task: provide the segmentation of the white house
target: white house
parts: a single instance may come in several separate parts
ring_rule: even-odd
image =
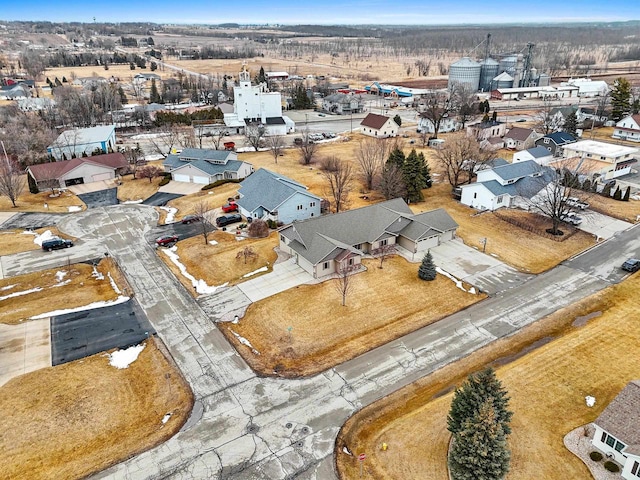
[[[532,160],[524,161],[485,169],[477,171],[477,182],[461,186],[461,203],[479,210],[495,210],[505,207],[509,208],[515,206],[519,199],[531,199],[547,186],[550,179],[550,172]]]
[[[249,163],[237,159],[237,153],[232,151],[188,148],[177,154],[169,154],[163,163],[166,172],[170,172],[174,181],[195,183],[206,185],[222,179],[240,180],[249,176],[253,171],[253,166]]]
[[[366,135],[378,138],[396,137],[399,130],[399,125],[390,117],[385,116],[372,113],[369,113],[362,121],[360,125],[361,127],[361,132]]]
[[[607,456],[612,458],[622,466],[621,477],[628,480],[638,480],[640,476],[640,424],[640,379],[629,382],[625,387],[603,411],[593,423],[595,431],[592,441],[593,446],[600,450]]]
[[[543,147],[539,146],[537,147],[531,148],[514,153],[512,162],[515,163],[531,160],[535,161],[538,165],[546,165],[553,161],[553,156],[551,152]]]
[[[492,120],[486,122],[481,122],[466,126],[466,135],[476,138],[478,141],[487,140],[494,137],[503,137],[506,133],[506,123]]]
[[[616,125],[612,137],[618,139],[636,142],[640,142],[640,114],[635,114],[621,119]]]
[[[639,154],[640,150],[636,148],[590,140],[589,139],[565,145],[563,150],[564,164],[571,164],[571,168],[584,174],[598,175],[601,179],[606,180],[619,177],[630,173],[632,165],[637,162],[636,156]]]
[[[61,133],[58,137],[47,149],[48,154],[57,160],[61,160],[70,159],[74,157],[80,157],[84,154],[90,155],[98,149],[105,153],[110,153],[114,151],[116,143],[115,125],[108,125],[104,126],[100,126],[67,130]]]
[[[455,117],[450,117],[446,116],[448,117],[443,118],[440,124],[439,133],[445,133],[459,131],[462,127],[462,123],[458,121]],[[421,113],[418,122],[417,128],[418,132],[434,133],[435,129],[434,125],[431,119],[427,118],[424,113]]]

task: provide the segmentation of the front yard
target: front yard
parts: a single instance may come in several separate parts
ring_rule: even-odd
[[[84,210],[86,207],[82,201],[75,195],[67,190],[61,192],[57,190],[53,193],[49,190],[42,191],[36,194],[32,194],[27,187],[26,174],[23,179],[25,185],[21,195],[17,199],[15,208],[6,196],[0,196],[0,211],[15,212],[40,212],[63,213]]]
[[[41,248],[42,246],[34,242],[35,235],[33,233],[40,235],[47,231],[51,231],[51,235],[61,237],[59,238],[72,239],[65,235],[62,235],[56,227],[46,227],[31,231],[27,231],[23,229],[7,230],[0,230],[0,256],[5,255],[9,255],[26,251],[36,250]]]
[[[252,304],[238,324],[220,322],[219,328],[235,346],[252,368],[261,374],[293,377],[313,375],[451,314],[481,300],[484,296],[461,290],[450,280],[439,274],[434,282],[421,281],[417,276],[418,264],[408,262],[398,255],[385,260],[382,270],[378,268],[379,260],[364,260],[367,270],[352,277],[353,290],[347,295],[346,306],[341,306],[341,295],[336,290],[336,280],[330,280],[314,285],[303,285]],[[252,349],[244,345],[243,339],[251,343]]]

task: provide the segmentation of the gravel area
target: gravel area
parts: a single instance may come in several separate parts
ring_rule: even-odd
[[[564,438],[564,444],[568,450],[581,459],[589,469],[592,475],[595,480],[618,480],[622,477],[620,473],[613,473],[605,470],[604,463],[607,459],[603,456],[602,461],[596,462],[590,459],[589,453],[597,449],[591,444],[591,440],[594,429],[591,423],[577,428],[568,433]]]

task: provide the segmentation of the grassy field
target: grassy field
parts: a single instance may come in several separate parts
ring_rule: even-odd
[[[54,197],[50,190],[44,191],[37,194],[30,193],[26,185],[26,176],[24,178],[25,185],[22,194],[18,197],[15,208],[7,197],[0,196],[0,211],[19,212],[27,211],[34,212],[50,212],[57,213],[68,212],[70,206],[82,207],[83,211],[86,207],[79,198],[69,191],[62,191],[59,195],[57,189]]]
[[[84,306],[97,301],[115,300],[118,296],[111,284],[108,275],[109,272],[121,291],[125,290],[126,282],[111,258],[102,260],[95,269],[105,277],[101,280],[95,277],[93,267],[83,263],[2,279],[0,279],[0,296],[6,296],[14,293],[40,289],[32,292],[0,301],[0,322],[7,324],[16,324],[30,317],[57,310]],[[65,274],[57,277],[58,271]]]
[[[227,198],[236,196],[238,189],[238,183],[228,183],[208,190],[199,192],[177,198],[169,202],[167,206],[179,209],[175,217],[178,220],[187,215],[195,213],[194,207],[201,202],[205,202],[206,206],[210,210],[218,208],[227,203]]]
[[[630,380],[640,378],[640,368],[636,353],[640,332],[636,327],[639,304],[637,291],[640,286],[640,276],[636,274],[621,284],[595,294],[524,329],[513,337],[500,340],[365,408],[345,424],[336,444],[337,465],[342,479],[359,478],[358,465],[356,459],[341,452],[345,445],[354,453],[367,452],[366,471],[369,478],[384,479],[407,478],[428,478],[432,480],[447,480],[446,455],[449,435],[445,425],[452,394],[441,395],[461,383],[467,374],[480,369],[489,364],[502,364],[516,357],[535,341],[554,339],[537,349],[497,369],[497,374],[511,395],[510,407],[514,412],[510,442],[512,453],[511,471],[506,480],[536,479],[557,480],[561,466],[562,478],[575,479],[590,478],[588,471],[581,461],[563,446],[563,436],[574,428],[593,421],[606,406]],[[596,407],[586,408],[584,398],[587,394],[596,397]],[[389,445],[388,452],[379,451],[382,441]]]
[[[397,255],[385,261],[382,269],[378,268],[379,260],[365,260],[366,272],[356,274],[353,279],[353,290],[347,297],[346,306],[341,306],[341,295],[336,290],[334,280],[314,285],[303,285],[252,304],[239,324],[220,323],[219,327],[252,367],[261,374],[271,375],[275,372],[284,377],[304,376],[315,374],[442,318],[483,299],[484,295],[471,294],[458,289],[452,281],[440,275],[432,282],[421,281],[417,276],[418,265],[410,263]],[[256,355],[240,343],[232,331],[246,338],[261,355]]]
[[[640,201],[636,200],[630,200],[627,202],[616,200],[599,195],[595,194],[588,196],[587,200],[592,209],[630,223],[636,223],[640,215]]]
[[[105,354],[99,354],[59,366],[46,368],[15,378],[0,388],[0,447],[3,453],[2,478],[39,480],[54,479],[78,479],[83,478],[162,443],[175,434],[187,419],[193,402],[192,393],[176,368],[165,357],[152,336],[136,361],[124,370],[110,366]],[[161,423],[164,415],[171,411],[172,415],[166,424]]]
[[[34,235],[24,233],[25,229],[17,229],[15,230],[0,230],[0,255],[9,255],[26,251],[37,250],[42,247],[34,242]],[[71,239],[71,238],[60,233],[56,227],[46,227],[35,230],[36,233],[41,234],[48,230],[54,235],[61,237],[59,238]]]
[[[138,178],[134,179],[132,175],[126,175],[121,178],[121,183],[118,187],[117,194],[118,198],[121,202],[130,201],[144,200],[156,193],[159,187],[159,184],[163,177],[157,177],[149,181],[149,179]]]

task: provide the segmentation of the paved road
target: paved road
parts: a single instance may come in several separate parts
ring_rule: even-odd
[[[546,315],[621,280],[623,275],[618,266],[627,256],[640,256],[640,238],[636,227],[624,232],[556,268],[461,312],[311,378],[296,380],[257,377],[226,341],[214,324],[161,262],[149,244],[139,240],[149,234],[156,219],[153,209],[116,206],[75,215],[60,223],[60,229],[68,234],[101,239],[122,267],[136,293],[136,297],[193,389],[197,401],[194,416],[181,432],[162,445],[97,474],[93,478],[178,478],[275,479],[279,478],[334,479],[332,454],[335,438],[343,422],[358,409],[496,339],[508,335]],[[222,317],[228,309],[243,309],[248,299],[236,289],[228,305],[221,296],[207,308],[211,315]]]

